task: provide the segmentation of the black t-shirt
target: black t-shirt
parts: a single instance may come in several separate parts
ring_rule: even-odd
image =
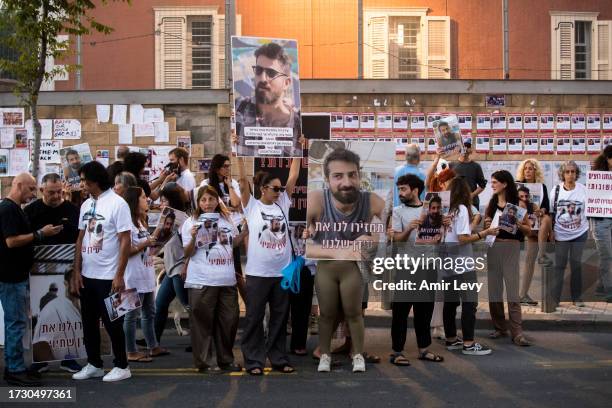
[[[79,209],[72,203],[65,201],[56,208],[45,205],[42,199],[38,199],[24,209],[33,230],[37,230],[49,224],[56,225],[62,224],[64,227],[60,233],[54,236],[44,238],[40,245],[48,245],[71,244],[75,244],[78,236],[78,229]],[[65,218],[65,223],[61,220]]]
[[[33,231],[25,214],[18,204],[9,199],[5,199],[0,202],[0,259],[2,263],[0,270],[0,281],[7,283],[15,283],[22,282],[28,279],[30,270],[33,263],[33,243],[17,248],[8,248],[6,244],[6,238],[30,233]]]
[[[473,161],[467,162],[461,162],[457,161],[450,164],[451,169],[453,169],[457,175],[465,179],[470,188],[471,192],[475,191],[479,187],[484,189],[487,183],[481,167],[478,163]],[[472,201],[473,205],[479,208],[479,197],[475,196]]]

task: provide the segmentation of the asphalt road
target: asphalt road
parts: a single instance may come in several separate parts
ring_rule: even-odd
[[[252,377],[246,374],[201,374],[192,369],[191,354],[183,351],[190,338],[174,336],[174,330],[168,330],[164,340],[172,355],[158,358],[152,363],[131,363],[133,379],[107,385],[98,379],[75,383],[65,372],[53,371],[44,375],[45,386],[76,386],[78,407],[256,407],[408,407],[412,406],[427,407],[457,406],[462,407],[609,407],[612,400],[612,334],[608,332],[566,332],[544,331],[527,333],[536,345],[527,349],[511,345],[508,339],[484,342],[495,349],[490,356],[468,356],[445,350],[437,341],[431,348],[445,357],[443,364],[417,361],[414,334],[410,328],[406,354],[413,364],[408,367],[395,367],[387,362],[390,344],[389,329],[373,328],[367,330],[366,351],[383,356],[382,364],[369,365],[366,373],[352,374],[349,358],[338,357],[340,365],[328,374],[317,374],[315,361],[310,357],[292,357],[298,372],[288,375],[267,372],[264,377]],[[311,349],[315,346],[316,337],[311,337],[308,344]],[[479,331],[476,336],[485,337],[487,332]],[[241,356],[237,348],[236,354],[241,362]]]

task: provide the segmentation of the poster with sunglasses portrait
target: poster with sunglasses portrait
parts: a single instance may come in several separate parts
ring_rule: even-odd
[[[393,177],[395,168],[395,142],[373,142],[346,140],[340,141],[310,141],[308,164],[307,214],[306,219],[309,236],[306,245],[306,257],[310,259],[367,260],[378,250],[379,244],[384,245],[385,225],[389,217],[387,200],[392,200]]]
[[[234,106],[236,117],[236,131],[237,139],[236,152],[238,156],[259,157],[302,157],[303,153],[299,138],[301,134],[301,108],[297,40],[254,37],[246,37],[232,36],[231,42]]]

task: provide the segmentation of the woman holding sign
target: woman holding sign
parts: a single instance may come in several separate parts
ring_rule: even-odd
[[[214,371],[219,369],[231,371],[240,371],[241,367],[234,363],[233,346],[237,331],[239,315],[238,297],[232,247],[239,245],[245,234],[239,234],[230,217],[230,213],[221,200],[216,190],[211,186],[200,187],[197,196],[197,207],[192,217],[188,218],[182,226],[181,235],[185,250],[185,257],[188,262],[185,286],[189,293],[188,298],[191,309],[190,322],[193,355],[195,366],[201,371]],[[214,343],[218,368],[208,366],[208,362],[212,357],[212,347]]]
[[[581,174],[578,165],[573,161],[569,161],[561,165],[558,174],[561,183],[556,186],[553,193],[553,197],[555,256],[554,279],[553,283],[552,294],[554,301],[559,304],[561,297],[563,286],[565,270],[569,259],[571,272],[570,285],[571,298],[574,305],[580,307],[586,306],[581,299],[582,293],[582,254],[588,235],[589,226],[586,217],[586,187],[582,184],[577,182]]]
[[[282,270],[292,262],[292,244],[289,232],[289,209],[291,205],[291,197],[298,178],[301,164],[301,158],[292,159],[288,178],[284,187],[279,178],[265,172],[258,172],[253,179],[254,191],[253,196],[246,175],[244,159],[238,157],[240,194],[249,233],[246,270],[246,324],[242,339],[242,350],[247,371],[252,375],[262,375],[266,357],[271,361],[272,368],[283,373],[290,373],[295,370],[289,363],[286,347],[286,326],[289,308],[289,293],[281,287]],[[263,326],[266,304],[270,306],[270,319],[267,343],[264,337]]]
[[[511,335],[513,343],[519,346],[529,346],[530,344],[523,335],[521,307],[519,301],[519,268],[520,242],[524,240],[524,236],[529,234],[531,230],[526,213],[522,218],[517,211],[519,201],[517,187],[511,174],[506,169],[492,173],[491,186],[493,193],[485,213],[484,228],[499,227],[498,234],[487,254],[489,301],[490,313],[495,329],[489,337],[493,339],[497,339],[507,335],[507,327],[504,313],[503,296],[504,283],[506,288]],[[510,219],[514,225],[508,225]]]

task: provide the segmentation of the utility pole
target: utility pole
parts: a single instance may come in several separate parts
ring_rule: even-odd
[[[358,10],[358,79],[363,79],[364,74],[363,69],[363,49],[364,45],[363,36],[363,0],[358,0],[357,4]]]
[[[502,13],[503,39],[503,61],[504,79],[510,79],[509,64],[509,15],[509,0],[502,0]]]
[[[225,0],[225,36],[224,40],[225,44],[225,88],[230,89],[232,82],[231,59],[231,36],[236,34],[236,15],[235,0]]]

